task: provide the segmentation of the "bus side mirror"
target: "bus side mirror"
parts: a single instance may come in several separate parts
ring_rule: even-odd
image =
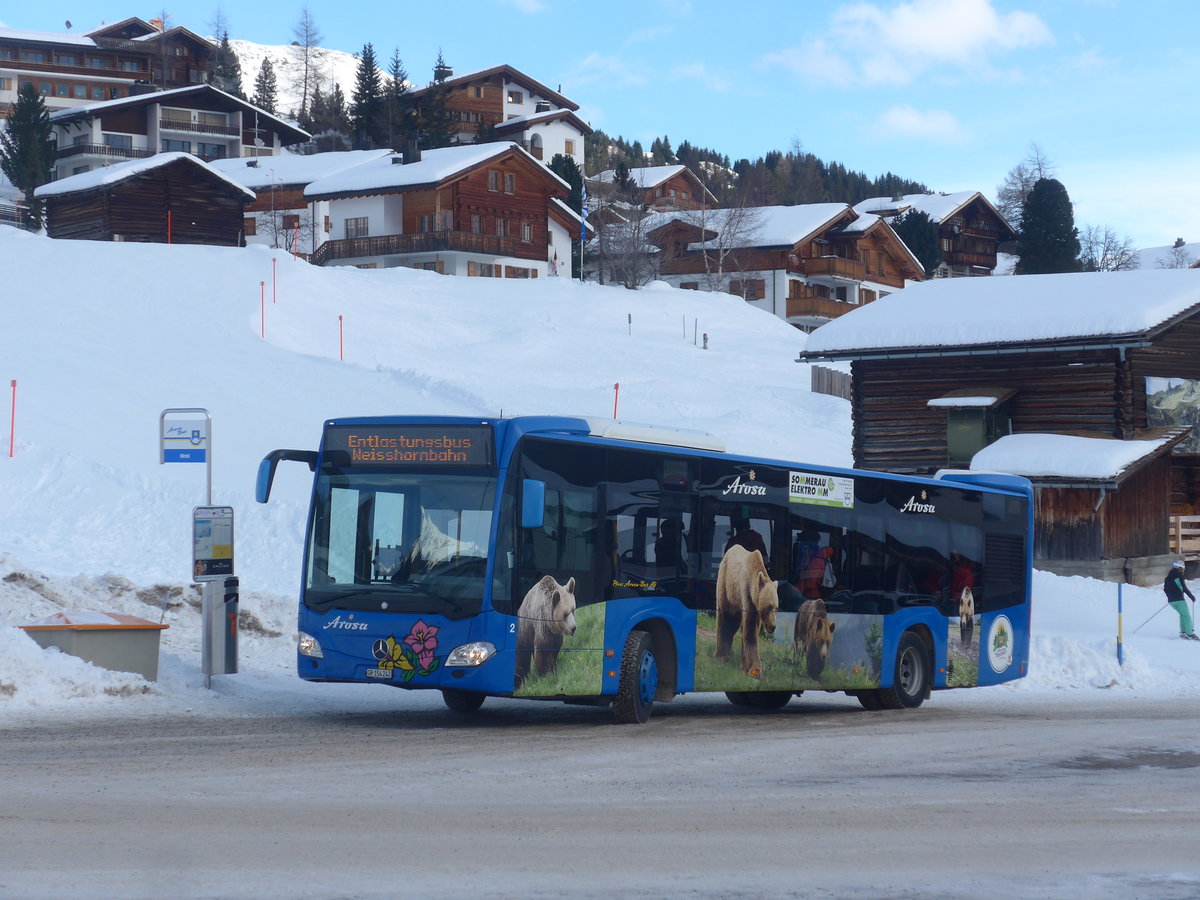
[[[540,528],[544,523],[545,483],[539,480],[525,479],[522,483],[521,512],[521,528]]]
[[[260,462],[256,479],[255,500],[260,503],[267,503],[269,498],[275,472],[279,460],[288,460],[304,462],[308,465],[310,471],[315,471],[318,454],[314,451],[306,451],[281,449],[272,451]]]

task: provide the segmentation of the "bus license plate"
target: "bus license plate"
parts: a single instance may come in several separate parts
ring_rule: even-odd
[[[366,678],[374,679],[391,680],[393,671],[392,669],[384,669],[370,668],[365,671]]]

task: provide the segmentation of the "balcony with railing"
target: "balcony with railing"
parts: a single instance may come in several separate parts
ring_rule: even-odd
[[[984,253],[963,250],[943,251],[943,263],[952,266],[958,266],[979,267],[993,269],[997,266],[996,252]]]
[[[797,274],[805,275],[811,278],[828,278],[861,281],[865,275],[865,268],[862,262],[835,256],[824,256],[813,258],[788,258],[787,271]]]
[[[414,234],[377,236],[326,241],[313,253],[312,262],[320,266],[332,260],[436,252],[448,252],[453,251],[477,253],[493,256],[516,256],[517,240],[512,238],[504,238],[467,232],[442,231]]]
[[[805,318],[831,320],[857,308],[855,304],[823,296],[810,292],[804,292],[796,296],[789,296],[786,302],[786,314],[788,319],[797,318]]]
[[[242,130],[237,126],[226,124],[214,124],[194,122],[186,119],[162,117],[159,122],[160,129],[164,131],[172,131],[198,134],[219,135],[229,137],[239,137]]]
[[[78,143],[56,149],[55,160],[78,156],[98,156],[107,158],[126,159],[145,159],[155,155],[156,151],[148,148],[114,147],[103,144],[87,143]]]

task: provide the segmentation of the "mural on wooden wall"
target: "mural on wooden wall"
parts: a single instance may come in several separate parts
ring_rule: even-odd
[[[1149,427],[1188,425],[1192,428],[1192,433],[1178,445],[1178,450],[1186,452],[1200,452],[1200,380],[1181,378],[1163,378],[1147,377],[1146,382],[1147,406],[1147,423]]]

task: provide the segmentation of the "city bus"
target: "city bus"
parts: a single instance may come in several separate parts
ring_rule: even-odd
[[[1026,675],[1030,628],[1032,488],[1023,477],[947,470],[930,479],[733,455],[707,433],[598,419],[561,417],[467,418],[396,416],[326,420],[319,450],[274,450],[260,464],[255,499],[266,503],[279,461],[303,461],[314,474],[299,601],[298,674],[309,681],[376,683],[411,689],[435,689],[453,711],[474,712],[489,697],[514,697],[610,706],[618,723],[645,723],[654,706],[689,692],[722,692],[736,705],[775,710],[806,691],[845,692],[869,710],[916,708],[936,690],[998,684]]]

